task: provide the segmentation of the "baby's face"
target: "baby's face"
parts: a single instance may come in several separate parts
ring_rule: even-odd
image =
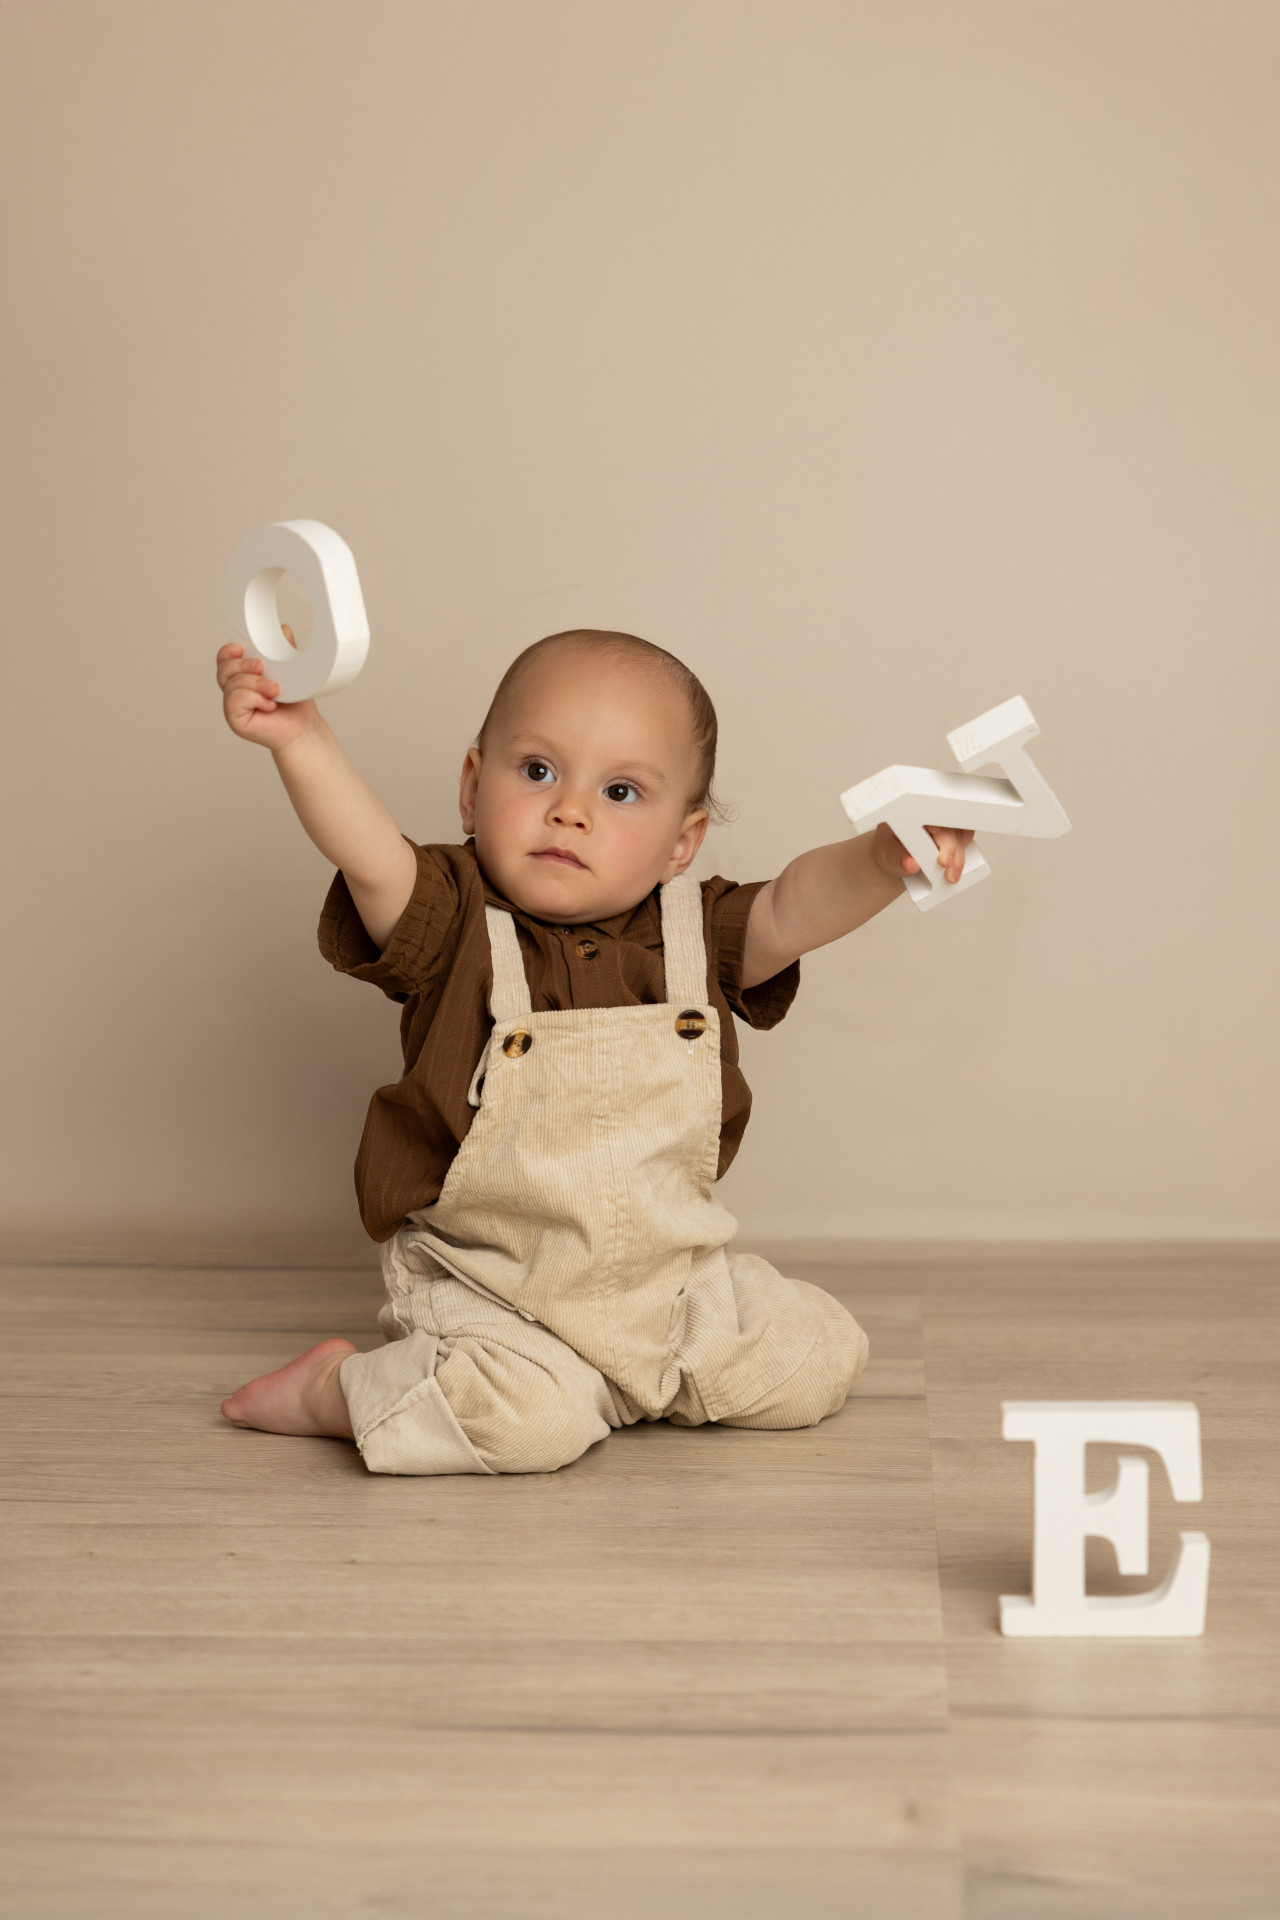
[[[550,650],[528,668],[491,721],[483,750],[471,748],[462,772],[461,808],[464,831],[475,836],[479,862],[498,892],[535,917],[570,924],[599,922],[636,905],[657,885],[684,871],[698,852],[707,823],[706,810],[689,804],[699,767],[686,701],[660,671],[630,660],[596,660],[572,647]]]

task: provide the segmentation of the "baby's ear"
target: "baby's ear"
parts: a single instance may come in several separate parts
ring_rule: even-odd
[[[459,804],[463,830],[468,836],[474,832],[476,800],[483,751],[477,746],[472,746],[468,751],[463,763],[460,780]]]
[[[682,838],[688,837],[691,841],[694,854],[700,848],[709,824],[710,816],[709,811],[704,805],[691,810],[686,816],[682,829]]]
[[[710,815],[705,807],[690,809],[686,815],[673,850],[666,878],[673,878],[687,869],[692,863],[701,847]]]

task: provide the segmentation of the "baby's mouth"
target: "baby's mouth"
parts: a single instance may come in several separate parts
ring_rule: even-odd
[[[585,870],[585,864],[567,849],[550,848],[535,852],[532,857],[538,860],[569,866],[581,870]]]

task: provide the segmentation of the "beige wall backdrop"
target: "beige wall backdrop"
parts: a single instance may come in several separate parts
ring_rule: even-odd
[[[0,8],[4,222],[5,1074],[9,1123],[0,1218],[8,1227],[354,1225],[351,1168],[370,1090],[399,1073],[398,1007],[326,967],[314,939],[329,870],[293,820],[269,757],[225,729],[213,676],[222,570],[234,541],[264,520],[310,515],[336,526],[356,550],[375,638],[366,671],[326,712],[413,839],[456,839],[456,769],[508,657],[540,634],[580,622],[637,630],[685,656],[718,700],[734,824],[713,834],[701,870],[750,880],[846,830],[837,793],[893,759],[945,765],[945,731],[1020,691],[1042,722],[1038,759],[1075,823],[1060,843],[991,842],[992,880],[931,916],[904,904],[810,961],[793,1016],[743,1045],[757,1110],[725,1198],[756,1235],[1276,1235],[1277,510],[1280,506],[1280,11],[1268,0],[881,0],[216,0],[9,0]]]

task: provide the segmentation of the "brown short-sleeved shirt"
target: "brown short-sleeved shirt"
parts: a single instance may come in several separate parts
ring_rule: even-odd
[[[363,1225],[376,1242],[390,1239],[407,1213],[433,1203],[475,1114],[466,1097],[491,1027],[487,1004],[493,978],[484,908],[489,903],[512,913],[535,1011],[661,1003],[665,1000],[660,907],[657,889],[635,908],[596,925],[565,927],[534,919],[494,892],[477,864],[473,840],[461,845],[414,845],[419,870],[412,897],[381,954],[361,922],[342,872],[335,873],[317,929],[320,950],[336,969],[376,985],[403,1006],[400,1032],[406,1070],[398,1083],[378,1088],[371,1100],[354,1172]],[[755,1028],[771,1028],[786,1014],[799,984],[799,962],[748,990],[741,986],[747,915],[762,882],[741,885],[718,877],[702,883],[709,1000],[719,1011],[722,1037],[722,1117],[719,1174],[735,1156],[749,1116],[752,1095],[740,1070],[731,1010]]]

